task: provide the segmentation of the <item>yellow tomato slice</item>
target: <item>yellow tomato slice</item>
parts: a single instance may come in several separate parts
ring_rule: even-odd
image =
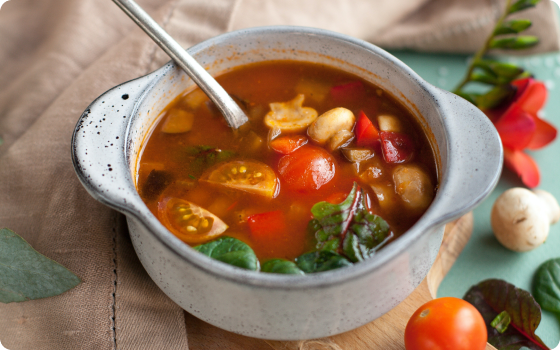
[[[174,234],[184,242],[194,244],[206,242],[217,237],[223,233],[228,227],[221,219],[208,211],[190,202],[176,198],[168,197],[159,202],[158,211],[161,222]]]
[[[208,183],[214,185],[222,186],[263,196],[273,198],[277,196],[278,181],[275,173],[267,164],[252,160],[246,160],[244,161],[233,161],[221,164],[207,172],[200,180]]]

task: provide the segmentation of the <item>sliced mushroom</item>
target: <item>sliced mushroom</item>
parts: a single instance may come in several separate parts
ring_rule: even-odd
[[[321,144],[325,143],[342,130],[351,131],[355,122],[355,118],[352,112],[346,108],[339,107],[330,110],[324,113],[313,122],[308,129],[308,135],[315,141]]]
[[[278,128],[283,132],[294,132],[303,130],[316,120],[318,114],[315,109],[308,107],[302,107],[305,97],[303,94],[299,94],[291,101],[275,103],[271,103],[270,106],[271,111],[267,113],[264,119],[265,124],[272,129]]]
[[[332,137],[331,137],[329,141],[328,146],[331,151],[334,151],[338,149],[346,146],[353,140],[355,136],[353,132],[351,131],[345,130],[341,130]]]
[[[378,118],[379,130],[385,132],[401,132],[402,128],[400,122],[396,117],[388,115],[379,115]]]
[[[379,205],[381,209],[387,211],[394,207],[395,203],[397,202],[397,198],[393,188],[392,184],[389,183],[385,184],[374,184],[370,185],[376,196],[378,200]]]
[[[434,189],[431,181],[428,175],[416,165],[400,165],[393,170],[393,180],[395,184],[395,190],[409,209],[420,210],[427,208],[432,201],[434,194]]]
[[[362,162],[374,157],[374,151],[369,149],[357,148],[344,148],[346,149],[342,149],[342,153],[348,161],[349,161],[353,163],[358,162]]]

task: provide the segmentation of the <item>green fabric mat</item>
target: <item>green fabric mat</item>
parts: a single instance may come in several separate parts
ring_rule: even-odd
[[[471,286],[487,278],[501,278],[521,288],[531,291],[534,272],[541,263],[549,259],[560,257],[560,223],[551,227],[548,240],[540,247],[530,252],[524,253],[512,252],[501,246],[494,236],[490,224],[490,212],[495,199],[504,191],[510,188],[522,185],[515,175],[505,170],[497,187],[490,197],[474,210],[474,228],[472,238],[439,288],[438,296],[453,296],[461,298]],[[400,51],[392,53],[404,62],[430,83],[447,90],[452,90],[465,73],[469,57],[460,55],[446,55],[424,54]],[[535,74],[536,78],[545,82],[549,90],[549,95],[543,116],[560,128],[560,52],[528,57],[515,57],[505,56],[498,59],[518,64]],[[557,140],[549,146],[532,154],[540,166],[541,172],[541,181],[540,188],[550,192],[560,200],[560,142]],[[549,347],[554,348],[560,341],[560,317],[545,311],[543,315],[543,319],[537,333]]]

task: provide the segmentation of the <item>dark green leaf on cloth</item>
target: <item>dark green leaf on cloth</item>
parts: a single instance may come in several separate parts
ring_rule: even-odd
[[[19,302],[49,297],[61,294],[77,286],[82,281],[77,276],[63,266],[39,253],[35,250],[21,237],[11,230],[5,228],[0,230],[0,302],[4,303]]]

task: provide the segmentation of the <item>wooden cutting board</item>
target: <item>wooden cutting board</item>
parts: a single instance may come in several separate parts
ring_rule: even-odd
[[[471,237],[473,225],[473,217],[470,213],[447,225],[446,226],[443,242],[435,262],[426,278],[409,297],[388,313],[372,322],[352,331],[322,339],[302,341],[267,341],[254,339],[230,333],[209,325],[185,313],[186,323],[190,350],[204,349],[209,350],[265,349],[286,350],[370,350],[374,349],[391,350],[404,350],[404,331],[409,318],[420,306],[436,297],[437,288]],[[486,350],[496,350],[493,346],[487,344]]]

